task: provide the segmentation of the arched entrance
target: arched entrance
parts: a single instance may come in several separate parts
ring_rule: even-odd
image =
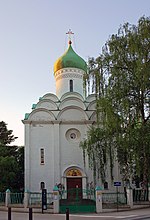
[[[66,208],[69,208],[70,213],[79,213],[94,212],[96,211],[96,207],[95,198],[89,198],[89,192],[86,188],[87,182],[86,184],[87,177],[83,170],[78,167],[74,166],[73,166],[66,169],[63,174],[64,181],[63,181],[66,190],[64,190],[63,195],[61,198],[60,203],[60,213],[64,213],[66,212]]]
[[[67,185],[67,198],[70,199],[74,200],[75,198],[75,200],[82,199],[82,174],[80,170],[76,168],[71,168],[73,169],[69,169],[66,174],[67,182],[66,187]]]

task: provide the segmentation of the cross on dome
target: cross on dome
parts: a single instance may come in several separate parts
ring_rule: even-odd
[[[73,43],[72,42],[71,39],[71,35],[75,34],[71,31],[71,29],[69,29],[69,30],[66,34],[68,35],[69,40],[69,44]]]
[[[69,43],[68,48],[64,54],[60,57],[58,58],[54,64],[54,75],[58,70],[62,69],[67,68],[75,68],[85,71],[83,72],[87,72],[87,65],[85,61],[77,54],[76,53],[73,49],[71,43],[72,45],[71,36],[75,33],[73,33],[70,28],[69,30],[66,34],[68,35],[69,39]]]

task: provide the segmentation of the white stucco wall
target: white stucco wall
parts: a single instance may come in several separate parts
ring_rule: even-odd
[[[85,104],[82,97],[75,93],[71,93],[69,98],[69,94],[60,101],[58,106],[58,102],[57,98],[51,95],[44,95],[44,101],[41,97],[41,99],[36,107],[30,114],[28,120],[24,120],[25,128],[25,189],[36,192],[40,191],[40,183],[45,181],[45,185],[48,191],[52,191],[55,184],[63,181],[64,175],[64,171],[69,167],[75,166],[82,170],[86,177],[83,182],[85,186],[88,179],[87,174],[92,178],[89,171],[88,163],[84,166],[82,151],[79,147],[80,141],[86,137],[86,133],[91,122],[88,117],[87,110],[85,110]],[[40,162],[40,149],[43,148],[45,152],[45,163],[41,165]],[[77,131],[78,138],[75,140],[69,139],[70,132],[75,131],[73,130]],[[54,107],[57,103],[58,108],[57,111]],[[53,98],[53,100],[47,99],[51,97]],[[56,101],[54,103],[54,97]]]
[[[76,92],[82,95],[83,97],[83,77],[84,71],[76,68],[66,68],[59,70],[55,73],[56,85],[56,94],[60,100],[61,96],[62,98],[62,95],[68,92],[70,92],[70,89],[69,84],[70,80],[73,80],[73,92]]]
[[[53,158],[54,152],[54,136],[53,125],[51,124],[35,124],[30,126],[30,143],[28,147],[29,149],[29,155],[26,155],[27,159],[29,156],[29,162],[30,166],[29,167],[30,171],[29,173],[29,169],[26,174],[29,179],[28,183],[29,184],[25,187],[31,191],[38,192],[40,189],[40,182],[45,182],[47,188],[50,189],[51,181],[53,186],[54,182],[54,173],[53,175],[54,167],[54,156]],[[40,150],[42,148],[44,149],[45,159],[45,163],[41,165]]]
[[[83,97],[83,91],[82,70],[78,72],[74,72],[69,70],[65,71],[60,71],[57,76],[56,84],[58,97],[56,95],[49,93],[41,97],[28,116],[23,122],[25,125],[25,189],[34,192],[40,192],[40,183],[44,182],[48,192],[53,190],[54,185],[61,182],[66,186],[66,170],[72,167],[77,168],[82,172],[82,187],[85,188],[87,184],[93,181],[93,177],[92,172],[89,167],[88,157],[84,158],[86,163],[84,165],[82,149],[79,147],[80,141],[86,139],[88,129],[96,120],[96,114],[95,110],[96,104],[96,99],[95,95],[91,95],[85,99]],[[80,74],[80,78],[73,78],[75,88],[75,92],[68,92],[68,80],[72,78],[74,73]],[[44,157],[45,163],[41,164],[40,148],[44,148]],[[117,164],[115,164],[116,173],[115,171],[115,180],[117,181],[119,177]],[[111,183],[110,174],[106,175],[107,182]],[[112,192],[114,187],[109,183],[109,187]],[[71,139],[71,133],[74,133],[76,137]],[[101,184],[100,180],[97,184]],[[61,79],[62,73],[63,77]]]

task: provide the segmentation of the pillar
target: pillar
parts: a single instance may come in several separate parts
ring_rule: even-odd
[[[11,202],[10,193],[11,193],[9,189],[7,189],[6,192],[5,202],[5,206],[7,206],[8,207]]]
[[[59,213],[59,198],[60,200],[59,195],[59,191],[57,186],[54,186],[53,191],[53,213],[56,213],[54,214]]]
[[[102,188],[98,186],[97,186],[95,190],[96,190],[96,213],[101,213],[102,211]]]
[[[24,208],[27,208],[29,204],[29,191],[27,190],[25,190],[24,195]]]
[[[131,209],[133,206],[133,190],[131,188],[127,188],[129,189],[126,189],[127,193],[127,203],[130,207]]]

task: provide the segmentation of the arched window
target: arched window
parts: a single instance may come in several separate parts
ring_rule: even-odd
[[[70,82],[70,92],[73,92],[73,80],[70,80],[69,84]]]
[[[43,182],[40,183],[40,187],[41,191],[43,189],[45,189],[45,183]]]
[[[108,189],[108,182],[104,182],[104,189]]]

